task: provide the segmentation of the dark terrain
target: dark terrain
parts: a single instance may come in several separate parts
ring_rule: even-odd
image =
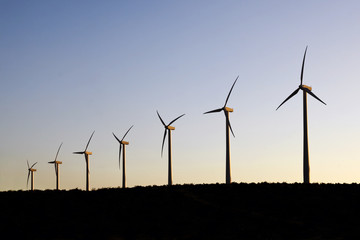
[[[230,185],[221,184],[201,185],[186,185],[142,187],[123,189],[104,189],[88,192],[79,190],[59,191],[18,191],[0,192],[1,214],[1,239],[360,239],[360,184],[270,184],[266,183],[254,184],[234,183]]]

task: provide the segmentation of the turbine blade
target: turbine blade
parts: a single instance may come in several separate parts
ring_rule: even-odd
[[[58,175],[57,168],[58,167],[57,164],[53,164],[55,165],[55,171],[56,177]]]
[[[204,113],[205,114],[212,113],[219,112],[223,110],[223,108],[219,108],[219,109],[212,110]]]
[[[86,152],[81,151],[83,152],[73,152],[73,154],[84,154]]]
[[[309,90],[308,89],[304,89],[306,92],[315,98],[322,103],[326,105],[326,103],[324,102],[313,93]]]
[[[34,163],[31,167],[32,169],[37,163],[38,162]]]
[[[233,136],[234,138],[235,136],[232,129],[228,115],[225,113],[227,124],[229,127]]]
[[[162,143],[161,156],[163,155],[163,149],[166,136],[167,132],[167,129],[165,129]]]
[[[295,95],[297,94],[297,92],[301,89],[299,88],[298,88],[288,97],[278,106],[276,110],[280,108],[283,104]]]
[[[113,135],[120,144],[121,144],[121,142],[114,133],[112,133]]]
[[[304,55],[302,64],[301,75],[301,84],[299,85],[302,85],[303,81],[303,76],[304,66],[306,54],[308,46],[307,45],[304,53]]]
[[[28,187],[28,183],[30,175],[30,170],[28,170],[27,184],[27,189]]]
[[[169,126],[177,120],[185,115],[186,114],[183,114],[181,115],[169,123],[167,126]]]
[[[157,114],[159,118],[164,126],[165,128],[166,126],[166,125],[160,116],[159,112],[157,110]]]
[[[92,133],[90,138],[87,144],[84,152],[86,151],[91,140],[95,131],[92,132],[94,133]]]
[[[123,137],[122,140],[123,140],[133,126],[133,124],[127,131]]]
[[[56,162],[54,161],[52,161],[47,163],[52,164]]]
[[[28,170],[30,168],[28,160],[27,161]]]
[[[225,107],[227,103],[229,98],[234,86],[237,81],[239,77],[238,75],[237,77],[233,84],[227,97],[225,103],[224,107]]]
[[[121,154],[122,144],[120,144],[119,151],[119,171],[121,167],[120,168],[121,164]]]
[[[58,156],[58,154],[63,143],[61,143],[59,147],[54,161],[56,161]]]

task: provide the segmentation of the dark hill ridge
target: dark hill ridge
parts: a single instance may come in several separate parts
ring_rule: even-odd
[[[308,185],[298,184],[263,183],[257,184],[234,183],[230,185],[221,184],[138,187],[123,189],[104,189],[88,192],[78,190],[60,191],[37,191],[33,192],[21,191],[0,192],[1,212],[1,227],[2,239],[85,239],[360,239],[360,184],[312,184]]]

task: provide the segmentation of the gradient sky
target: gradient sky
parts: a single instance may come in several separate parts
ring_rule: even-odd
[[[63,162],[60,168],[60,187],[64,189],[85,188],[85,161],[83,156],[71,154],[75,151],[82,151],[93,130],[96,131],[88,150],[94,152],[90,159],[90,188],[116,187],[121,185],[121,173],[118,167],[118,144],[111,133],[122,136],[130,126],[135,125],[126,138],[131,144],[127,147],[127,186],[163,185],[167,183],[167,158],[160,155],[163,127],[156,114],[157,109],[166,123],[182,114],[187,114],[173,125],[176,129],[173,133],[173,184],[225,182],[225,118],[223,114],[202,115],[206,111],[222,107],[235,77],[240,76],[227,105],[235,110],[229,116],[236,138],[231,138],[231,152],[232,180],[236,182],[302,182],[302,94],[297,95],[275,112],[276,107],[299,86],[302,59],[305,47],[309,45],[304,72],[304,84],[312,86],[314,93],[326,102],[326,106],[312,98],[308,97],[309,139],[311,182],[348,183],[360,181],[360,93],[360,13],[360,1],[229,1],[194,0],[178,1],[38,1],[0,0],[0,191],[26,189],[27,166],[25,161],[36,162],[35,185],[36,189],[53,189],[55,185],[54,167],[46,162],[53,160],[60,142],[64,143],[58,159]]]

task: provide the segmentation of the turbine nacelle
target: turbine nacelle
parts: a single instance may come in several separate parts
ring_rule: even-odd
[[[29,169],[29,171],[34,172],[38,170],[35,169]]]
[[[171,126],[167,126],[164,128],[171,130],[175,130],[175,127]]]
[[[129,145],[129,142],[125,141],[121,141],[121,144],[125,145]]]
[[[60,161],[52,161],[47,163],[51,164],[62,164],[62,162]]]
[[[87,155],[92,155],[92,152],[86,151],[83,153]]]
[[[233,112],[233,108],[225,107],[222,109],[226,112]]]
[[[310,91],[312,91],[312,88],[310,86],[304,85],[299,85],[299,88],[303,90],[308,89]]]

